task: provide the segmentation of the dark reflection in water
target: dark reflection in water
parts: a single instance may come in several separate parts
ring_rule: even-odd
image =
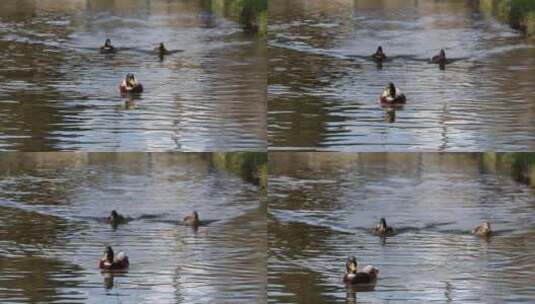
[[[448,302],[471,303],[530,303],[535,295],[533,274],[535,270],[535,192],[526,185],[515,182],[507,171],[497,170],[478,154],[402,154],[274,153],[270,156],[270,213],[268,221],[268,298],[271,303],[371,303],[395,302],[442,303]],[[346,290],[342,281],[347,255],[355,255],[361,266],[372,264],[380,270],[379,277],[375,290]],[[371,232],[382,216],[399,231],[396,235],[382,239]],[[471,228],[484,221],[491,221],[495,234],[488,241],[471,235]]]
[[[4,153],[0,159],[0,303],[107,303],[115,301],[125,303],[266,303],[266,236],[265,205],[260,203],[258,188],[229,173],[213,168],[209,154],[186,155],[125,153],[113,154]],[[132,266],[124,273],[102,274],[96,265],[105,247],[108,243],[117,251],[126,251]],[[196,229],[178,224],[180,219],[196,209],[204,223]],[[113,208],[131,219],[128,223],[113,227],[105,223],[105,219]]]
[[[204,151],[237,149],[244,150],[261,150],[265,147],[266,135],[265,93],[266,83],[265,42],[252,36],[244,34],[236,23],[223,18],[226,13],[211,5],[211,1],[166,1],[162,0],[110,1],[54,1],[9,0],[0,2],[0,149],[30,151],[68,150],[143,151],[187,150]],[[133,72],[144,85],[145,92],[133,100],[120,97],[117,87],[127,72]],[[100,55],[98,49],[109,36],[119,53],[111,55]],[[160,42],[164,42],[167,48],[176,52],[160,59],[152,50]]]
[[[361,151],[453,150],[458,151],[515,150],[534,150],[535,112],[533,106],[532,82],[535,71],[535,45],[507,26],[485,16],[479,11],[475,1],[431,1],[380,0],[294,1],[272,0],[269,4],[270,12],[268,78],[268,137],[271,148],[284,150],[299,149]],[[396,114],[395,122],[389,118],[385,120],[385,112],[376,101],[389,81],[395,82],[407,96],[408,104]],[[427,61],[443,47],[451,62],[443,70]],[[380,66],[370,59],[378,45],[382,45],[389,59]]]

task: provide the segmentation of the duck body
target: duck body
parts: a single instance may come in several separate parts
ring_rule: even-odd
[[[484,223],[483,223],[474,228],[472,232],[473,234],[482,237],[489,237],[492,235],[492,231],[490,225],[490,223],[486,222]]]
[[[381,96],[379,100],[379,103],[383,105],[402,105],[406,103],[406,99],[405,95],[402,94],[394,97],[391,97]]]
[[[117,53],[117,51],[115,47],[111,46],[102,46],[100,49],[100,53],[103,54],[113,54]]]
[[[377,268],[371,265],[365,266],[361,271],[357,271],[357,264],[355,256],[349,256],[346,265],[346,273],[343,278],[343,282],[347,285],[352,285],[367,284],[365,285],[375,284],[377,280],[379,271]]]
[[[377,278],[378,270],[374,267],[370,265],[369,265],[365,267],[363,271],[361,271],[354,273],[348,273],[344,275],[343,282],[346,284],[354,285],[359,284],[372,284],[376,282]]]
[[[182,223],[185,225],[189,226],[193,226],[195,227],[200,225],[200,222],[198,214],[196,211],[192,211],[194,212],[192,214],[185,217],[183,219]]]
[[[169,55],[171,52],[166,49],[163,43],[159,43],[161,44],[155,48],[154,48],[153,52],[159,56]]]
[[[100,53],[103,54],[113,54],[117,52],[116,48],[111,44],[111,40],[107,38],[103,46],[101,47],[100,48]]]
[[[371,57],[377,62],[382,62],[387,59],[387,57],[383,51],[381,46],[379,46],[377,50]]]
[[[441,50],[439,54],[431,58],[431,63],[437,64],[441,66],[445,66],[447,63],[446,55],[444,50]]]
[[[113,210],[110,215],[107,219],[107,223],[112,225],[116,225],[126,223],[127,220],[126,219],[124,216],[117,213],[116,210]]]
[[[131,93],[139,93],[143,92],[143,87],[141,84],[135,77],[132,73],[128,73],[122,83],[119,86],[119,91],[124,95]]]
[[[393,83],[390,83],[389,85],[383,92],[379,99],[379,103],[383,105],[401,105],[406,103],[406,98],[404,94],[402,94],[400,90],[395,87]]]
[[[130,86],[123,82],[119,85],[119,89],[122,94],[135,93],[142,93],[143,91],[143,86],[139,83],[135,84],[137,85]]]
[[[105,251],[104,255],[99,262],[99,268],[103,270],[120,270],[125,269],[129,267],[129,258],[124,252],[120,252],[116,255],[113,254],[112,248],[108,246]]]
[[[374,229],[374,231],[377,235],[382,236],[390,236],[395,234],[395,229],[392,227],[387,225],[386,221],[383,217],[382,219],[381,217],[380,222]]]

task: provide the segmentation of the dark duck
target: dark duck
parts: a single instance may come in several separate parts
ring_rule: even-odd
[[[182,222],[184,225],[196,227],[200,225],[200,222],[198,214],[196,211],[193,211],[192,214],[185,217],[184,217]]]
[[[390,226],[387,225],[385,218],[381,218],[379,223],[374,229],[374,230],[377,235],[384,236],[389,236],[394,234],[395,232],[394,228]]]
[[[113,54],[117,52],[116,48],[111,44],[111,40],[110,39],[106,39],[104,44],[100,49],[100,53],[105,54]]]
[[[376,62],[380,62],[384,61],[387,57],[383,51],[383,50],[382,46],[379,46],[376,51],[372,56],[372,57]]]

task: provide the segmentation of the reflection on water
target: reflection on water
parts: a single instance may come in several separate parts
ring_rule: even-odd
[[[262,150],[265,146],[265,72],[265,43],[242,32],[238,24],[220,17],[209,1],[169,1],[161,0],[105,1],[96,0],[84,1],[61,0],[57,1],[5,0],[0,2],[0,149],[31,151],[67,150],[144,151],[181,150],[205,151],[237,149],[244,150]],[[133,72],[144,85],[145,92],[133,102],[119,96],[117,86],[127,72]],[[160,42],[164,42],[167,48],[178,52],[160,59],[150,51]],[[119,51],[114,55],[101,55],[98,50],[108,36]]]
[[[2,154],[0,161],[0,302],[13,303],[109,303],[115,301],[123,303],[265,303],[266,265],[266,236],[265,209],[259,201],[259,190],[254,186],[233,175],[213,168],[207,155],[139,154],[25,154]],[[112,245],[117,252],[123,250],[129,255],[131,265],[127,272],[112,275],[100,273],[97,264],[106,244]],[[178,220],[195,209],[207,224],[194,230],[190,227],[178,225]],[[133,220],[114,228],[105,223],[105,218],[113,208]]]
[[[516,182],[507,174],[489,170],[479,154],[383,154],[273,153],[270,157],[270,217],[268,226],[269,270],[268,298],[273,303],[375,303],[408,301],[417,303],[444,302],[476,303],[531,302],[535,294],[533,273],[535,270],[534,244],[535,234],[535,191]],[[356,256],[361,266],[372,264],[380,270],[378,283],[373,292],[355,292],[346,289],[342,282],[346,257],[351,254]],[[398,228],[398,234],[383,240],[370,231],[378,222],[384,216],[390,225]],[[470,230],[484,220],[492,223],[495,235],[488,241],[472,236]]]
[[[535,71],[535,45],[508,27],[486,17],[479,12],[475,1],[431,1],[380,0],[294,1],[272,0],[269,4],[270,15],[269,42],[268,132],[269,142],[273,149],[301,149],[359,151],[453,150],[458,151],[515,150],[534,150],[535,112],[533,106],[532,82]],[[384,109],[378,106],[377,99],[385,85],[392,80],[407,94],[408,104],[396,112],[395,121],[385,118]],[[443,71],[427,61],[442,48],[453,62]],[[390,60],[379,67],[369,57],[381,44]]]

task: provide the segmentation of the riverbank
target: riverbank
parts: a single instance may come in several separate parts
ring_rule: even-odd
[[[483,163],[485,167],[492,170],[509,172],[516,181],[523,183],[535,188],[535,154],[531,153],[484,153],[482,159]]]
[[[244,31],[249,33],[256,34],[263,36],[267,33],[267,13],[268,7],[267,0],[212,0],[212,8],[215,12],[223,15],[240,23]]]
[[[233,173],[242,177],[247,181],[259,186],[263,190],[267,190],[267,178],[268,174],[267,165],[267,154],[265,153],[246,152],[226,153],[219,152],[219,153],[212,153],[212,161],[215,167],[223,169]]]
[[[490,13],[500,20],[508,23],[513,28],[523,31],[527,35],[532,37],[535,36],[535,1],[531,0],[479,0],[479,7],[484,11]]]

